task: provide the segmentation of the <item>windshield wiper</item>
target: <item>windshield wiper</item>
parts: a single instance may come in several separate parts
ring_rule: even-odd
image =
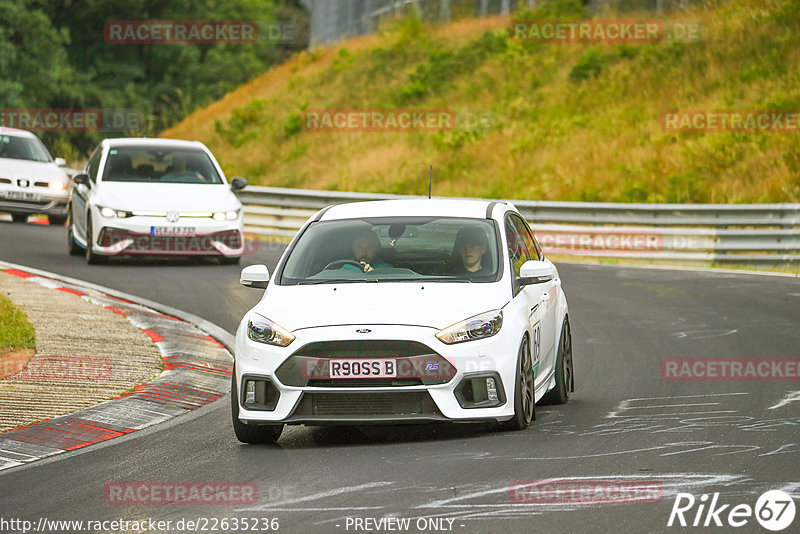
[[[373,282],[377,282],[377,280],[371,279],[323,279],[321,280],[304,280],[297,283],[297,285],[312,285],[329,284],[350,283]]]

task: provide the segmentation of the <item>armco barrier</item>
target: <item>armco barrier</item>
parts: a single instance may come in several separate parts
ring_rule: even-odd
[[[658,263],[708,264],[713,263],[777,265],[800,263],[800,204],[632,204],[541,201],[512,201],[532,226],[545,251],[551,254],[643,260]],[[391,199],[426,198],[422,196],[413,196],[249,186],[238,194],[245,207],[246,231],[269,237],[291,238],[310,215],[325,206],[350,202]]]

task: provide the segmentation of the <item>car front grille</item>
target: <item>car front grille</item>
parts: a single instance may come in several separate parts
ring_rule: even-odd
[[[329,416],[362,418],[377,417],[390,417],[399,419],[426,416],[433,418],[442,417],[430,395],[425,391],[413,391],[415,392],[361,393],[304,393],[295,411],[290,419],[305,419]]]
[[[350,340],[344,341],[313,342],[302,347],[283,362],[276,371],[276,376],[284,385],[299,387],[399,387],[442,384],[450,381],[455,375],[455,369],[447,360],[426,345],[412,340]],[[329,362],[334,359],[390,359],[396,362],[397,376],[384,378],[331,378]]]

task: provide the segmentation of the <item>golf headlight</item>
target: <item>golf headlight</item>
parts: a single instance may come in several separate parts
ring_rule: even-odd
[[[110,208],[106,207],[100,207],[100,213],[103,217],[108,218],[125,218],[130,216],[130,213],[120,210],[114,210]]]
[[[230,210],[226,212],[217,212],[212,215],[212,218],[217,221],[232,220],[236,220],[238,217],[238,210]]]
[[[447,344],[451,344],[487,338],[493,336],[501,329],[503,321],[503,315],[501,310],[493,310],[472,317],[448,327],[437,333],[436,336],[439,340]]]
[[[295,336],[279,325],[260,315],[253,314],[248,321],[247,328],[247,335],[250,340],[262,343],[284,347],[289,345],[295,338]]]

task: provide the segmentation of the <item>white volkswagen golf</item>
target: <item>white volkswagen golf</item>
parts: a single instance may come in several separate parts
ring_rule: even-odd
[[[201,255],[218,257],[225,263],[238,263],[243,252],[243,220],[242,205],[233,191],[248,185],[244,178],[233,178],[229,186],[219,164],[203,143],[162,139],[127,139],[106,139],[96,149],[88,162],[85,173],[74,176],[69,205],[68,250],[71,255],[85,254],[88,264],[100,263],[115,255]]]
[[[242,285],[266,289],[260,302],[245,315],[236,333],[231,402],[233,426],[239,441],[253,443],[277,441],[285,424],[363,424],[437,421],[498,422],[511,429],[525,429],[535,415],[535,402],[565,403],[574,386],[568,307],[556,267],[544,256],[530,228],[512,204],[502,202],[433,199],[366,202],[340,205],[323,209],[306,222],[285,251],[272,277],[264,265],[249,266],[241,272]]]

